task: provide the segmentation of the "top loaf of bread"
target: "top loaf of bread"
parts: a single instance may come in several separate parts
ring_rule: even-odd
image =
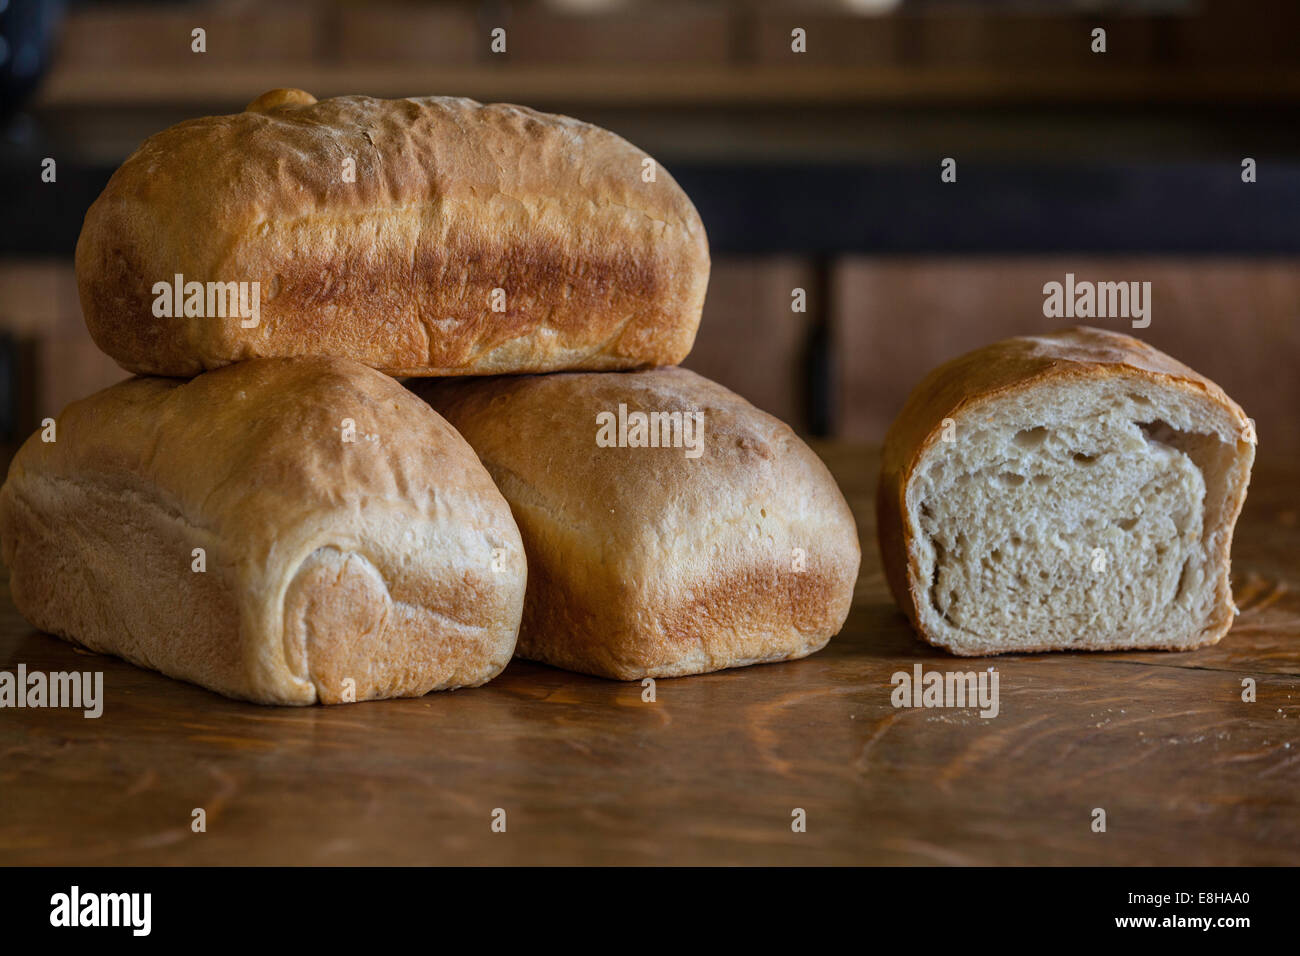
[[[440,97],[387,100],[351,95],[320,101],[300,90],[274,90],[256,99],[243,113],[188,120],[151,137],[121,166],[87,214],[75,253],[79,291],[87,326],[98,346],[129,372],[185,377],[251,357],[339,355],[401,377],[637,368],[678,363],[693,345],[708,280],[708,241],[695,207],[665,169],[624,139],[594,125],[517,106]]]

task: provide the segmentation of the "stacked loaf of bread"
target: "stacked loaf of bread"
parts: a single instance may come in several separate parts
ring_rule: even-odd
[[[676,367],[692,347],[710,271],[705,230],[692,204],[665,169],[619,136],[582,122],[518,107],[436,97],[387,101],[352,95],[319,102],[300,90],[273,90],[236,115],[193,119],[150,138],[119,169],[87,214],[75,258],[85,320],[98,346],[136,377],[72,405],[19,451],[0,496],[0,536],[16,605],[35,626],[78,643],[248,701],[294,705],[416,695],[490,681],[516,653],[569,669],[621,679],[682,675],[804,656],[822,647],[846,620],[860,557],[852,515],[826,469],[790,429],[720,386]]]

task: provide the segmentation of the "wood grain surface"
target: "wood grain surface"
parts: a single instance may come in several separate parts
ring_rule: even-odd
[[[1242,616],[1220,646],[1183,654],[1059,654],[958,661],[917,642],[887,597],[875,550],[871,500],[878,459],[862,447],[822,446],[857,514],[865,559],[854,608],[844,632],[810,660],[658,682],[656,703],[642,702],[642,688],[518,662],[488,686],[411,700],[280,710],[235,702],[32,631],[5,597],[0,612],[0,669],[103,670],[105,703],[101,719],[63,710],[0,710],[0,864],[1300,864],[1300,624],[1297,468],[1260,461],[1234,549],[1234,576]],[[929,670],[998,668],[1001,713],[984,720],[973,710],[894,709],[890,676],[917,663]],[[191,811],[206,810],[207,832],[191,832]],[[1246,676],[1258,682],[1256,703],[1240,699]],[[791,832],[793,809],[806,810],[807,831]],[[1107,832],[1092,833],[1093,809],[1107,813]],[[506,810],[506,833],[490,829],[496,808]]]

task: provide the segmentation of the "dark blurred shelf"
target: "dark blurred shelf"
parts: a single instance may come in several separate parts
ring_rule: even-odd
[[[1268,255],[1300,252],[1300,163],[1261,160],[1256,184],[1242,184],[1237,161],[1050,164],[960,162],[957,183],[941,183],[938,158],[922,163],[799,164],[675,163],[669,168],[702,213],[714,255],[786,253],[833,255],[842,253],[897,254],[953,253],[976,254],[1083,252]],[[110,177],[114,165],[61,160],[56,184],[40,183],[40,148],[0,150],[0,207],[6,210],[0,237],[0,256],[72,256],[84,212]]]
[[[1073,252],[1267,255],[1300,252],[1300,163],[1264,165],[1255,184],[1243,184],[1236,162],[1049,165],[961,163],[956,184],[940,182],[938,158],[924,164],[778,167],[691,166],[672,170],[702,214],[714,252],[756,253],[989,254]]]

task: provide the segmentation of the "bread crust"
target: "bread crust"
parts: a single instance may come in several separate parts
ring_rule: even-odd
[[[350,358],[395,376],[437,376],[641,367],[676,363],[690,352],[710,273],[706,234],[695,208],[665,169],[655,168],[654,182],[643,181],[647,155],[613,133],[573,119],[516,106],[442,97],[387,100],[348,95],[318,102],[301,90],[272,90],[242,113],[189,120],[151,137],[121,166],[87,214],[76,250],[78,286],[87,326],[97,345],[130,372],[183,377],[253,357],[328,355]],[[261,306],[258,327],[242,328],[239,316],[156,318],[153,287],[180,274],[186,282],[259,282]],[[346,162],[355,163],[355,181],[346,181]]]
[[[943,642],[925,626],[920,610],[925,593],[916,543],[916,529],[908,522],[907,487],[920,461],[941,435],[944,421],[974,410],[993,399],[1055,383],[1100,376],[1128,376],[1197,394],[1223,415],[1209,416],[1201,423],[1244,458],[1245,476],[1226,504],[1226,528],[1213,559],[1221,573],[1214,617],[1199,641],[1176,644],[1143,644],[1150,649],[1184,650],[1218,642],[1231,626],[1235,613],[1228,576],[1233,528],[1244,503],[1256,438],[1254,422],[1217,384],[1155,348],[1131,336],[1087,327],[1074,327],[1046,335],[1009,338],[958,357],[931,371],[914,389],[886,436],[876,500],[878,546],[889,590],[920,638],[960,656],[985,656],[986,651],[966,651]],[[1015,648],[1017,654],[1063,649],[1049,643]],[[1085,641],[1070,646],[1071,650],[1111,650],[1101,642]]]
[[[573,670],[621,680],[681,676],[760,662],[800,658],[820,649],[840,629],[848,614],[861,557],[854,521],[846,502],[823,463],[788,427],[717,384],[680,368],[611,374],[560,373],[555,375],[412,383],[412,388],[462,430],[511,504],[528,552],[530,576],[518,655]],[[631,411],[700,411],[705,416],[702,455],[689,459],[682,448],[598,447],[596,415],[617,410],[621,402]]]
[[[33,625],[67,639],[231,696],[263,703],[298,704],[421,695],[431,690],[481,684],[502,670],[513,653],[526,579],[522,544],[508,507],[469,447],[445,421],[391,378],[346,359],[252,360],[184,382],[157,378],[133,378],[67,407],[57,421],[54,443],[33,435],[15,457],[0,495],[0,537],[16,606]],[[194,570],[200,547],[205,568]]]

